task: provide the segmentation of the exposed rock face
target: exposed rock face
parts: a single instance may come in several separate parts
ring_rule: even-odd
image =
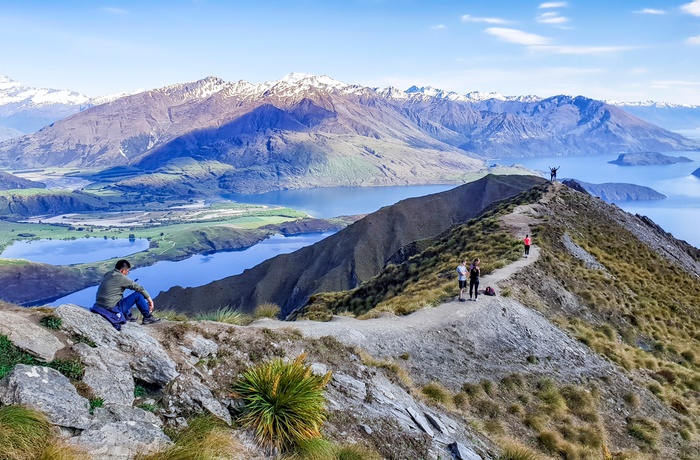
[[[577,180],[569,180],[563,182],[568,186],[577,189],[585,190],[589,194],[600,198],[608,202],[619,201],[626,201],[630,200],[634,201],[655,200],[667,199],[665,195],[660,193],[649,187],[634,184],[620,183],[609,183],[595,184]]]
[[[106,347],[99,347],[93,348],[83,343],[77,343],[72,348],[76,351],[85,367],[85,371],[82,381],[91,388],[96,397],[103,399],[105,403],[131,406],[134,401],[134,383],[128,358],[125,354]]]
[[[473,218],[495,202],[515,195],[545,180],[531,176],[489,176],[442,193],[405,200],[371,214],[333,235],[311,246],[266,261],[240,275],[229,277],[200,287],[188,288],[174,287],[156,297],[156,304],[181,311],[194,312],[215,309],[222,305],[251,312],[257,304],[267,301],[280,305],[283,317],[303,305],[312,293],[350,289],[377,274],[397,251],[411,242],[438,235],[451,226]]]
[[[8,311],[0,310],[0,334],[7,336],[17,347],[44,361],[52,361],[57,351],[64,348],[64,344],[46,329],[33,323],[21,315]]]
[[[120,420],[84,430],[80,435],[69,439],[67,443],[75,445],[87,451],[94,459],[105,460],[132,460],[138,453],[147,454],[157,452],[168,446],[172,442],[159,428],[152,424],[138,421],[126,421]]]
[[[0,403],[7,405],[19,404],[27,406],[44,414],[52,424],[67,428],[85,429],[90,426],[89,401],[78,394],[75,388],[68,379],[56,370],[40,366],[29,366],[20,364],[15,366],[12,372],[0,380]]]
[[[102,317],[78,306],[68,304],[57,307],[55,312],[63,319],[63,328],[70,332],[89,339],[100,347],[117,348],[128,356],[134,377],[146,382],[161,386],[167,385],[179,374],[174,361],[170,358],[159,342],[149,335],[146,327],[133,323],[128,323],[122,327],[122,331],[117,331]]]
[[[655,152],[641,152],[637,153],[620,154],[616,160],[610,161],[607,163],[625,166],[636,166],[659,165],[664,165],[671,164],[692,162],[693,160],[683,156],[679,157],[670,156]]]
[[[177,405],[200,408],[209,412],[228,424],[231,424],[231,416],[227,409],[214,397],[210,389],[196,377],[191,375],[180,375],[174,381],[170,390],[171,398],[174,398]]]

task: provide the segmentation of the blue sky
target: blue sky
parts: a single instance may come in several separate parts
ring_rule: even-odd
[[[507,95],[536,94],[542,96],[565,94],[627,101],[652,100],[700,104],[700,0],[601,0],[540,2],[524,0],[342,0],[264,0],[74,1],[0,0],[0,72],[28,86],[70,89],[96,96],[143,88],[148,89],[215,76],[228,81],[246,80],[252,82],[276,80],[291,72],[324,74],[345,82],[384,87],[391,85],[404,89],[414,84],[456,91],[495,91]]]

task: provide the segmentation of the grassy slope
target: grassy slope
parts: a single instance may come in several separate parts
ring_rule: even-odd
[[[608,446],[618,449],[619,458],[654,458],[663,448],[680,445],[679,458],[691,459],[700,456],[700,350],[700,280],[666,261],[617,223],[614,216],[619,210],[590,197],[565,188],[543,208],[549,213],[532,234],[543,255],[536,264],[520,273],[501,293],[516,296],[525,304],[542,311],[552,322],[569,331],[592,350],[615,363],[637,384],[640,392],[648,389],[677,416],[667,419],[653,419],[639,407],[639,397],[633,393],[624,395],[627,426],[606,428],[601,420],[607,419],[599,388],[607,383],[593,382],[571,387],[518,374],[499,382],[485,381],[475,387],[467,385],[458,393],[435,401],[478,418],[481,429],[507,444],[510,437],[537,448],[543,455],[566,458],[609,458]],[[352,291],[315,295],[305,309],[306,318],[328,319],[331,313],[348,312],[370,318],[383,309],[404,315],[456,295],[454,265],[461,255],[482,257],[484,273],[521,256],[521,242],[507,235],[497,224],[497,216],[510,210],[517,203],[535,202],[541,194],[534,189],[468,223],[455,227],[441,237],[416,243],[418,253],[402,264],[388,266],[381,274]],[[592,270],[569,253],[561,242],[564,232],[598,260],[607,271]],[[571,291],[579,307],[565,310],[557,289]],[[424,390],[428,399],[433,390]]]

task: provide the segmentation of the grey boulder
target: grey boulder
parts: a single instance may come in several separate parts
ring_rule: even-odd
[[[52,361],[57,351],[65,347],[51,332],[44,328],[33,323],[24,317],[9,311],[0,310],[0,334],[7,336],[12,343],[19,348],[44,361]]]
[[[85,371],[82,381],[90,387],[94,395],[108,404],[117,404],[131,406],[134,401],[134,383],[128,357],[118,351],[103,347],[92,348],[82,342],[71,347],[76,351],[85,367]]]
[[[46,367],[17,364],[13,370],[0,381],[0,404],[5,405],[24,405],[44,414],[51,423],[61,427],[83,429],[90,427],[89,401],[79,395],[69,379],[55,370]]]

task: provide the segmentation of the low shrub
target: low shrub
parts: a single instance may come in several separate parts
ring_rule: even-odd
[[[52,315],[44,317],[40,320],[40,324],[45,327],[52,330],[60,330],[62,325],[62,318],[55,316]]]
[[[164,319],[169,321],[182,322],[189,320],[189,318],[186,314],[173,310],[167,309],[169,310],[156,310],[152,313],[158,318]]]
[[[50,367],[58,371],[67,377],[74,380],[80,380],[84,373],[85,369],[83,365],[79,359],[75,358],[71,358],[67,359],[57,359],[48,363],[48,367]]]
[[[10,373],[15,366],[15,365],[20,364],[34,365],[39,364],[37,360],[34,357],[27,353],[22,351],[11,342],[8,337],[4,335],[0,335],[0,379]]]
[[[244,406],[239,422],[244,426],[254,428],[256,437],[259,443],[265,446],[278,448],[282,451],[291,451],[302,442],[321,437],[320,428],[326,417],[324,389],[331,377],[330,372],[324,376],[315,375],[304,362],[306,356],[302,354],[292,362],[286,362],[281,358],[247,369],[234,384],[232,389],[235,395],[243,400]]]

